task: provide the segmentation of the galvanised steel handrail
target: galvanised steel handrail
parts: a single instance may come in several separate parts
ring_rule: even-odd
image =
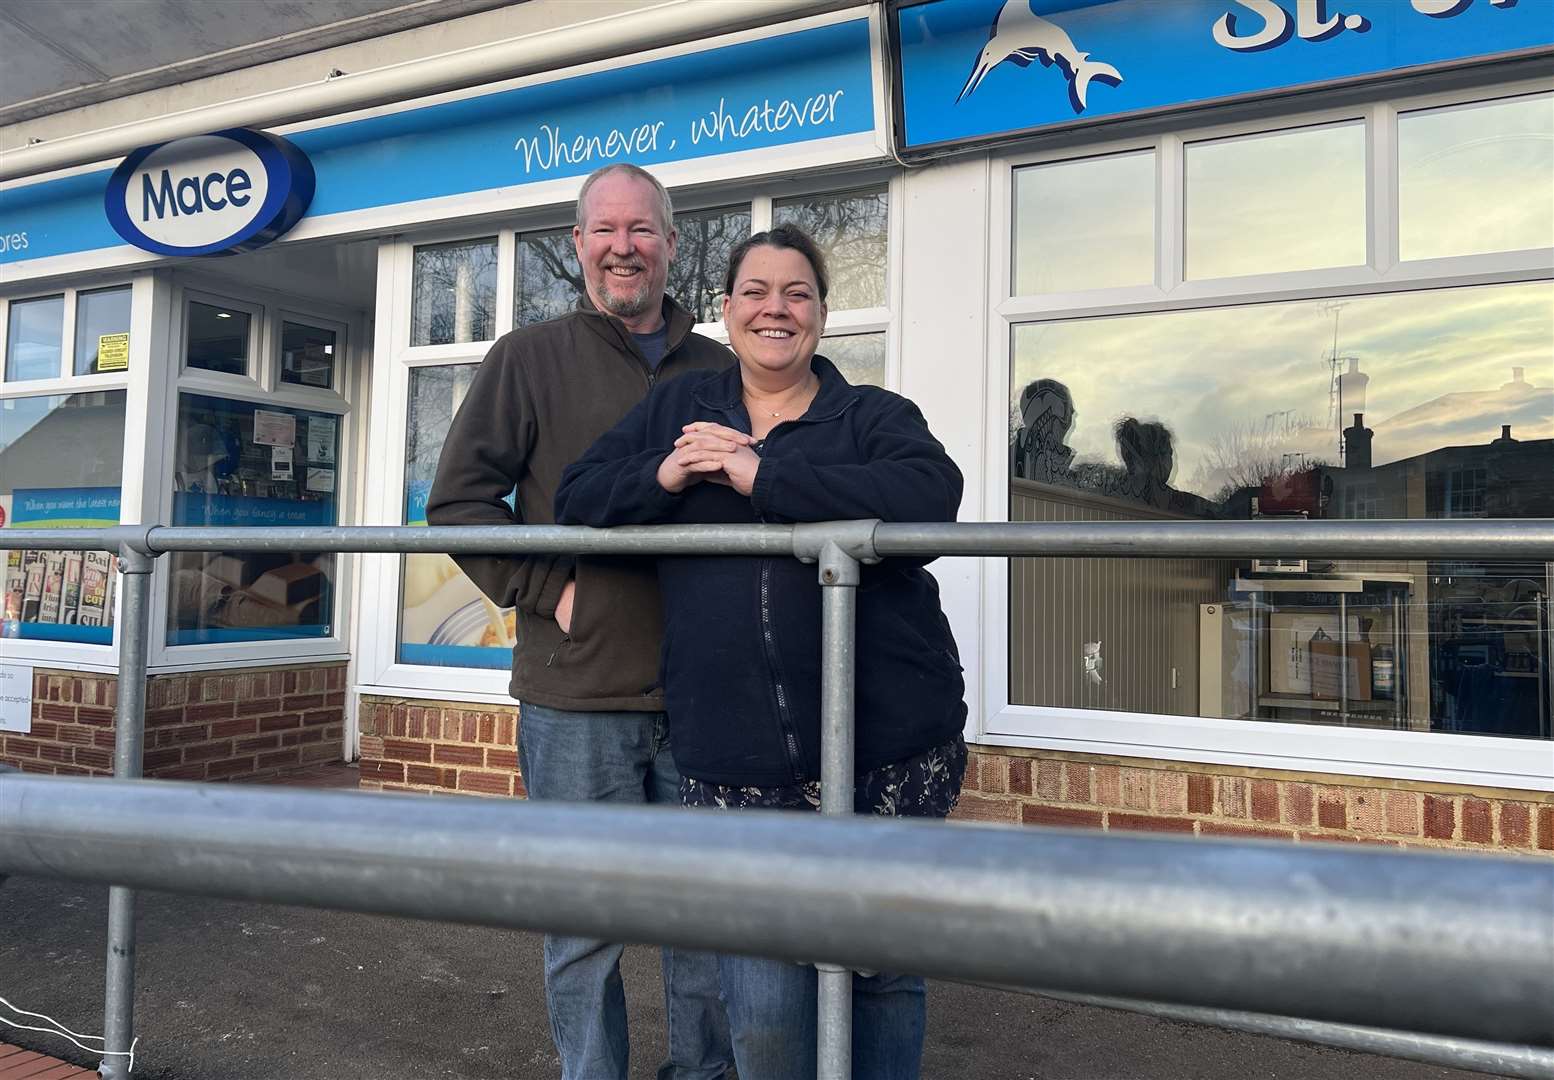
[[[975,830],[873,821],[797,822],[760,815],[678,815],[594,807],[386,804],[382,797],[226,790],[163,783],[130,785],[18,776],[0,777],[0,869],[111,882],[104,1076],[126,1078],[133,1025],[133,885],[771,954],[820,962],[819,1077],[837,1080],[850,1076],[851,967],[904,970],[1085,994],[1123,994],[1106,1002],[1158,1011],[1168,1001],[1219,1022],[1356,1045],[1387,1043],[1416,1057],[1469,1068],[1512,1065],[1517,1075],[1554,1076],[1554,865],[1428,853],[1313,851],[1281,846]],[[549,526],[193,528],[126,526],[105,530],[2,530],[0,548],[117,550],[124,576],[115,777],[139,777],[143,739],[150,570],[169,551],[275,551],[782,555],[818,564],[822,591],[822,813],[851,816],[853,644],[859,566],[888,556],[977,555],[1554,559],[1554,520],[1263,523],[1141,522],[912,525],[874,522],[585,529]],[[317,838],[274,822],[296,814],[354,824]],[[521,815],[469,850],[459,840],[513,812]],[[371,831],[402,812],[389,841]],[[1402,1029],[1376,1033],[1338,1020]]]

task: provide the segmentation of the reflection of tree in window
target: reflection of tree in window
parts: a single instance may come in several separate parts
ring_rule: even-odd
[[[491,340],[494,336],[494,309],[497,249],[495,241],[489,240],[423,247],[415,249],[411,345],[418,346]]]
[[[828,305],[832,310],[878,307],[886,305],[886,273],[888,250],[887,218],[888,198],[885,191],[822,196],[778,204],[774,212],[776,222],[797,224],[810,233],[825,253],[831,277]]]
[[[515,298],[515,326],[526,326],[560,316],[573,309],[586,290],[570,227],[547,231],[521,234],[518,241],[517,294]]]
[[[699,323],[719,322],[722,318],[721,299],[729,254],[736,245],[750,235],[751,217],[747,208],[686,212],[675,215],[675,223],[678,235],[676,257],[669,269],[667,293],[691,311]]]
[[[476,364],[444,367],[420,368],[412,371],[406,459],[406,482],[408,487],[420,483],[429,485],[434,478],[439,456],[454,417],[465,396],[477,370]]]

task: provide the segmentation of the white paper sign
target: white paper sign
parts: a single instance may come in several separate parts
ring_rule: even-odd
[[[30,733],[33,683],[33,668],[29,665],[9,663],[0,663],[0,731]]]
[[[279,480],[293,480],[293,448],[288,444],[287,446],[273,446],[272,451],[272,479]]]
[[[296,439],[296,418],[289,414],[276,413],[263,410],[256,410],[254,414],[253,442],[260,445],[292,447]]]
[[[306,477],[306,486],[308,490],[318,492],[333,492],[335,488],[335,473],[333,469],[308,467]]]
[[[335,460],[335,449],[337,422],[334,418],[312,416],[308,418],[307,433],[307,461],[319,464],[333,464]]]

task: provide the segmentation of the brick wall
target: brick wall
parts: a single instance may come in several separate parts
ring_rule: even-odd
[[[1396,846],[1554,853],[1554,795],[1522,791],[1456,788],[1435,784],[1061,753],[987,749],[973,750],[956,819],[1008,823],[1307,841],[1357,841]]]
[[[473,705],[412,699],[363,696],[359,703],[360,755],[360,785],[363,789],[424,792],[456,792],[481,795],[523,796],[525,792],[517,767],[516,744],[518,706]]]
[[[1554,853],[1554,794],[1454,788],[1433,784],[1023,750],[986,748],[972,751],[957,820],[1311,841],[1360,841],[1390,845]],[[516,766],[517,705],[476,705],[403,698],[364,697],[359,705],[361,785],[365,789],[523,796],[524,788]]]
[[[146,776],[164,779],[211,780],[267,775],[298,766],[341,759],[344,724],[345,665],[335,664],[225,672],[178,673],[154,676],[148,681],[144,764]],[[34,772],[70,775],[111,775],[117,686],[115,676],[36,668],[31,733],[0,735],[0,761]]]

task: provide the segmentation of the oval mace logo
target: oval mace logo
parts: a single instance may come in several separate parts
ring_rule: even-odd
[[[130,244],[157,254],[183,256],[229,254],[263,247],[293,227],[306,211],[314,192],[314,173],[310,162],[300,150],[280,137],[245,129],[233,129],[141,148],[131,153],[114,172],[107,187],[105,210],[114,229]]]

